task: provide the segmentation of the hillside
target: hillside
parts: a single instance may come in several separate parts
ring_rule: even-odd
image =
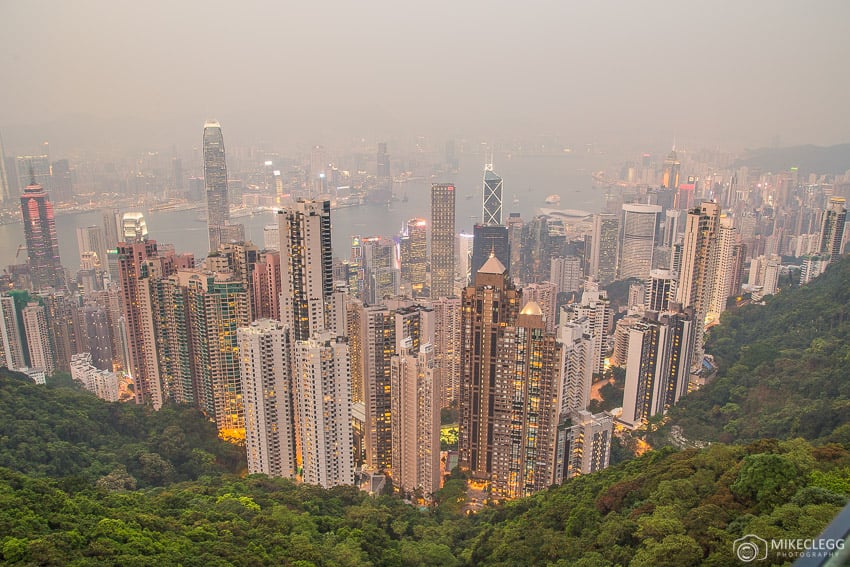
[[[713,354],[720,367],[718,377],[703,389],[686,397],[670,413],[670,425],[680,425],[687,439],[708,441],[745,442],[768,437],[784,439],[802,437],[819,443],[826,442],[850,443],[850,290],[850,258],[845,258],[830,267],[824,275],[804,287],[787,291],[769,299],[765,306],[749,305],[737,311],[724,313],[720,325],[712,328],[706,351]]]
[[[441,503],[436,510],[421,510],[390,496],[370,497],[350,486],[329,490],[257,475],[244,478],[216,476],[163,488],[111,493],[99,488],[66,489],[56,480],[32,477],[0,468],[0,558],[5,564],[122,565],[293,565],[453,566],[462,565],[540,565],[680,567],[733,564],[733,540],[751,532],[765,538],[812,538],[835,516],[850,495],[850,454],[840,446],[813,448],[802,440],[786,442],[760,442],[746,447],[717,444],[703,451],[657,452],[533,496],[489,509],[471,517],[460,514],[463,481],[453,479],[440,495]],[[786,563],[786,558],[771,557],[778,564]]]
[[[733,168],[743,166],[754,167],[766,172],[774,172],[787,171],[794,167],[798,168],[800,175],[807,175],[812,172],[821,173],[842,174],[850,168],[850,144],[841,144],[827,147],[810,145],[780,148],[764,148],[748,150],[747,155],[733,164]]]
[[[75,386],[69,379],[53,381],[47,386],[37,386],[25,375],[0,367],[0,465],[29,475],[63,478],[68,482],[87,484],[95,482],[123,488],[162,486],[173,482],[198,479],[201,475],[239,472],[246,467],[244,449],[217,440],[215,427],[196,409],[185,407],[167,407],[157,412],[132,404],[107,403]]]

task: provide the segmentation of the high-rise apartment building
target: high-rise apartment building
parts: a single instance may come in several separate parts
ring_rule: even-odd
[[[541,310],[545,326],[548,331],[553,332],[557,323],[557,299],[558,289],[556,283],[545,281],[547,282],[535,283],[526,285],[522,287],[523,305],[531,302],[535,302]]]
[[[667,312],[660,314],[657,320],[646,318],[630,328],[628,359],[624,395],[623,410],[621,421],[629,427],[639,427],[651,416],[665,413],[688,390],[690,370],[691,352],[694,342],[694,333],[703,330],[694,318],[692,309],[682,312]]]
[[[591,248],[589,266],[589,274],[603,285],[607,285],[615,280],[617,275],[618,252],[619,248],[619,230],[620,224],[618,216],[614,214],[602,213],[593,216],[593,230],[591,240]]]
[[[0,365],[13,370],[27,367],[24,350],[24,338],[21,332],[13,296],[0,296]]]
[[[401,278],[408,285],[413,297],[422,297],[427,287],[426,277],[427,271],[427,220],[415,218],[408,221],[400,243],[400,262]]]
[[[502,205],[503,183],[502,178],[493,172],[492,164],[487,164],[485,168],[483,180],[482,209],[482,223],[486,225],[502,225]]]
[[[457,235],[457,278],[461,283],[461,288],[467,287],[472,282],[472,261],[474,249],[473,243],[475,235],[463,233]]]
[[[579,291],[584,277],[581,259],[577,256],[552,257],[550,272],[550,281],[556,284],[558,293],[570,293]]]
[[[821,228],[819,246],[819,254],[828,258],[830,262],[834,261],[842,252],[846,219],[846,199],[835,196],[830,198],[828,206],[824,213]]]
[[[572,322],[578,323],[584,328],[584,332],[591,337],[593,354],[592,363],[592,373],[603,373],[607,338],[612,333],[613,321],[613,313],[605,290],[600,290],[597,282],[588,277],[580,302],[573,305],[561,315],[561,322],[566,317]]]
[[[28,261],[33,289],[37,290],[50,287],[60,289],[65,288],[65,275],[60,258],[53,206],[49,199],[43,186],[38,184],[32,175],[30,184],[25,188],[20,200],[25,240],[27,248]]]
[[[648,283],[645,308],[648,310],[660,312],[668,310],[671,301],[675,301],[676,293],[676,279],[674,274],[669,270],[663,270],[657,269],[651,271]]]
[[[109,402],[115,402],[119,401],[119,374],[111,371],[97,368],[92,362],[90,353],[80,353],[75,355],[71,358],[70,365],[70,373],[73,380],[78,382],[87,390],[93,393],[100,398]]]
[[[434,342],[433,311],[408,302],[398,308],[379,305],[363,307],[357,317],[360,323],[357,341],[360,345],[363,391],[366,413],[366,436],[365,440],[366,464],[375,471],[392,471],[392,429],[391,412],[392,408],[391,367],[392,357],[398,353],[405,340],[410,340],[410,347],[417,350],[421,344]]]
[[[247,291],[242,281],[231,272],[212,273],[182,271],[177,274],[188,291],[192,344],[192,350],[196,364],[194,370],[197,387],[197,401],[201,408],[215,421],[221,438],[243,441],[245,432],[244,409],[237,340],[237,328],[248,326],[250,320]]]
[[[655,245],[658,216],[662,211],[661,206],[636,203],[622,205],[623,213],[623,220],[622,241],[620,249],[619,274],[619,279],[632,278],[646,279],[653,266],[653,256]]]
[[[82,330],[82,320],[76,297],[65,291],[57,291],[52,289],[48,292],[43,292],[38,295],[44,307],[47,319],[49,340],[54,356],[55,369],[65,372],[70,372],[70,360],[73,355],[87,351],[87,342]]]
[[[245,413],[246,445],[249,473],[259,473],[278,477],[295,478],[297,463],[296,459],[295,426],[292,413],[292,388],[291,365],[292,347],[287,329],[280,322],[269,319],[261,319],[237,330],[237,339]]]
[[[126,337],[126,370],[133,380],[136,403],[140,404],[151,403],[156,409],[162,405],[162,393],[159,381],[157,355],[152,334],[152,312],[145,307],[150,303],[146,287],[140,287],[140,281],[147,276],[147,258],[157,257],[157,244],[155,240],[120,241],[117,248],[119,277],[124,321],[123,337]]]
[[[514,324],[506,327],[501,341],[497,339],[497,363],[493,401],[493,414],[492,489],[495,494],[507,498],[527,496],[550,486],[552,481],[554,445],[557,422],[555,398],[557,394],[560,368],[560,346],[554,334],[546,330],[541,308],[531,300],[521,310]]]
[[[294,348],[293,372],[294,388],[294,412],[301,451],[301,462],[304,482],[319,485],[328,488],[339,485],[350,485],[354,483],[354,467],[349,350],[344,338],[334,337],[328,332],[318,333],[311,339],[298,342]]]
[[[579,323],[566,322],[558,326],[557,333],[557,339],[561,346],[561,355],[556,407],[559,420],[567,418],[570,414],[587,409],[590,401],[594,363],[594,352],[591,337]]]
[[[203,144],[204,166],[204,181],[206,189],[208,224],[211,251],[217,250],[221,240],[220,229],[229,223],[229,205],[225,148],[220,124],[216,121],[209,121],[204,124]]]
[[[613,434],[613,417],[608,413],[592,414],[587,411],[580,411],[572,414],[571,419],[563,421],[559,426],[555,463],[554,483],[558,484],[582,474],[589,474],[607,468],[610,459],[611,441]]]
[[[430,294],[431,298],[450,297],[454,295],[455,259],[454,245],[455,233],[455,188],[453,184],[432,184],[431,195],[431,287]]]
[[[692,363],[702,359],[703,353],[704,333],[702,327],[705,323],[712,291],[712,272],[717,256],[717,241],[720,228],[720,207],[716,203],[704,202],[699,206],[688,210],[682,252],[681,265],[676,293],[676,302],[684,307],[693,307],[694,315],[700,326],[697,330]]]
[[[56,370],[54,353],[50,343],[47,315],[44,307],[36,302],[30,302],[22,311],[22,317],[27,347],[30,358],[30,367],[36,369],[44,371],[47,376],[51,376]]]
[[[330,202],[306,200],[301,199],[292,206],[283,208],[278,214],[281,249],[281,311],[280,320],[292,331],[294,341],[307,340],[315,333],[326,329],[325,302],[333,291],[332,256]]]
[[[260,253],[258,260],[254,265],[251,280],[251,284],[253,288],[254,312],[255,319],[277,319],[280,315],[280,295],[282,290],[280,275],[280,253],[276,250],[268,250]]]
[[[721,314],[725,311],[728,298],[741,292],[743,262],[746,250],[738,231],[732,224],[728,217],[722,217],[716,244],[715,257],[710,267],[711,277],[711,291],[708,304],[707,316],[709,320],[718,320]]]
[[[431,300],[427,305],[434,311],[434,357],[436,366],[439,370],[441,387],[440,396],[440,407],[450,407],[458,401],[460,385],[461,365],[461,299],[457,297],[439,297]]]
[[[413,340],[406,339],[397,353],[391,360],[392,420],[392,476],[394,485],[407,494],[421,489],[422,496],[429,498],[440,488],[440,389],[439,370],[436,366],[433,345],[423,343],[416,353],[411,346]]]
[[[499,344],[503,343],[507,326],[515,324],[520,308],[521,294],[511,283],[506,266],[495,256],[491,256],[476,274],[475,285],[465,288],[462,298],[460,414],[459,435],[459,459],[462,466],[468,469],[473,478],[487,480],[491,478],[494,463],[495,431],[495,397],[502,389],[496,379],[500,366]]]
[[[112,334],[109,318],[106,311],[96,304],[92,303],[83,307],[83,323],[91,364],[99,370],[111,371],[113,367],[113,360],[114,356],[112,347],[113,343]]]
[[[513,266],[519,266],[522,262],[522,243],[524,223],[520,213],[514,212],[510,212],[507,223],[510,252],[510,264]]]

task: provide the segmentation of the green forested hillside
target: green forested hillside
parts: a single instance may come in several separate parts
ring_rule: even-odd
[[[711,330],[707,351],[714,355],[720,367],[718,377],[700,391],[687,396],[670,413],[670,424],[682,426],[687,439],[710,441],[745,442],[767,437],[784,438],[800,437],[819,442],[850,443],[850,259],[846,258],[830,267],[824,275],[804,287],[786,291],[769,299],[766,305],[748,305],[737,311],[724,313],[720,324]]]
[[[246,466],[244,450],[216,439],[216,427],[193,408],[165,408],[157,412],[132,404],[107,403],[67,382],[58,381],[47,386],[34,385],[25,375],[0,369],[0,466],[33,475],[63,478],[68,482],[97,483],[118,488],[161,486],[177,481],[197,479],[200,475],[242,471]]]
[[[487,509],[471,517],[461,514],[463,481],[453,479],[441,495],[441,505],[434,510],[422,510],[389,496],[369,497],[352,487],[329,490],[263,477],[208,476],[199,481],[135,491],[110,492],[98,487],[63,488],[62,482],[0,469],[0,551],[5,564],[120,565],[293,565],[384,565],[388,566],[465,565],[542,565],[679,567],[734,564],[732,541],[749,532],[767,538],[815,536],[833,518],[850,494],[850,456],[842,446],[813,447],[801,440],[784,442],[766,441],[747,446],[715,445],[703,451],[656,452],[525,499]],[[772,556],[772,561],[781,564],[791,561]]]

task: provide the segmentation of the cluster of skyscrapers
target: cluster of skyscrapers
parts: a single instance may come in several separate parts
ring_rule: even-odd
[[[526,495],[608,465],[615,422],[632,429],[672,407],[703,375],[703,333],[743,290],[745,261],[750,259],[750,286],[757,296],[775,293],[781,265],[772,255],[748,255],[747,215],[724,211],[712,194],[695,195],[697,183],[679,184],[679,161],[674,151],[663,163],[661,189],[643,190],[590,217],[558,211],[525,220],[515,213],[503,218],[503,181],[490,164],[483,169],[481,219],[470,236],[456,234],[456,187],[448,182],[432,184],[430,218],[411,218],[397,237],[355,235],[347,260],[332,257],[330,201],[304,198],[284,203],[262,248],[245,239],[242,226],[230,222],[226,156],[220,124],[211,121],[204,126],[203,149],[210,253],[202,263],[150,237],[143,214],[106,212],[103,225],[78,229],[82,269],[72,283],[60,263],[52,205],[34,175],[21,196],[31,292],[0,295],[0,365],[27,370],[37,381],[61,369],[106,400],[131,399],[157,409],[170,402],[198,406],[217,426],[222,437],[245,445],[250,472],[294,478],[328,487],[383,478],[405,493],[427,498],[440,488],[445,467],[440,450],[440,409],[456,407],[459,413],[457,463],[498,500]],[[810,247],[808,278],[841,253],[846,212],[842,197],[822,195],[817,244]],[[593,385],[611,363],[627,368],[622,410],[592,413]],[[631,278],[627,305],[617,314],[604,286]],[[392,188],[386,144],[379,147],[376,162],[380,183]],[[326,161],[316,148],[317,164]]]

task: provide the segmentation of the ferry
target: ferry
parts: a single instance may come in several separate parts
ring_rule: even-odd
[[[561,201],[560,195],[556,194],[553,194],[546,197],[545,202],[546,204],[555,205],[560,204],[560,199]]]

